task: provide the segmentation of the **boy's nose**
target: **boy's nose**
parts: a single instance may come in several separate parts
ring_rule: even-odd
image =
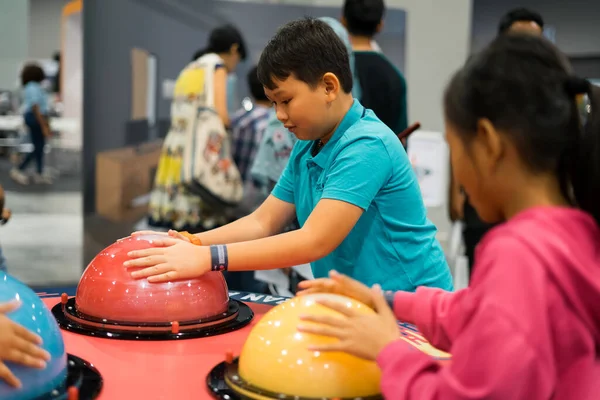
[[[283,123],[288,119],[287,113],[286,113],[280,108],[279,107],[276,111],[276,115],[279,121]]]

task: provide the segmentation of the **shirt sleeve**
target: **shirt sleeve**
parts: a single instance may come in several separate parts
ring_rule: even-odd
[[[414,399],[425,400],[434,399],[463,400],[479,398],[498,399],[517,399],[538,400],[551,398],[556,366],[539,356],[524,334],[515,329],[515,323],[500,310],[488,303],[485,307],[481,307],[454,343],[452,349],[452,360],[449,365],[443,366],[431,357],[413,348],[403,341],[397,341],[385,347],[376,359],[382,371],[381,387],[384,397],[389,400],[402,399]]]
[[[456,319],[456,313],[461,311],[460,307],[456,307],[456,304],[461,304],[463,298],[469,294],[469,288],[456,292],[448,292],[437,288],[419,287],[416,292],[406,292],[400,291],[395,293],[392,301],[394,313],[399,320],[416,325],[427,340],[435,347],[444,351],[450,351],[453,339],[457,333],[453,323]]]
[[[321,198],[339,200],[352,204],[366,210],[384,185],[385,185],[392,175],[392,162],[385,145],[380,138],[366,136],[349,143],[338,153],[329,170]]]
[[[546,282],[546,270],[540,263],[539,256],[512,234],[491,233],[480,243],[471,286],[467,289],[453,293],[420,287],[415,294],[397,293],[394,298],[394,312],[400,319],[412,321],[431,344],[443,350],[450,348],[452,359],[449,365],[442,366],[429,356],[408,349],[400,343],[389,344],[379,355],[377,360],[382,370],[382,388],[385,399],[472,399],[476,398],[537,400],[551,398],[557,368],[552,353],[553,349],[550,330],[544,318],[550,306]]]

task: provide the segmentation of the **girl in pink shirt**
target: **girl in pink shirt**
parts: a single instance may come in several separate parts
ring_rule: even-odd
[[[305,320],[319,323],[299,325],[299,330],[338,338],[336,343],[315,348],[319,351],[344,351],[363,358],[376,360],[382,371],[382,392],[387,399],[527,399],[599,399],[600,392],[600,89],[572,75],[567,61],[549,41],[534,36],[512,34],[499,37],[455,74],[446,90],[444,100],[447,136],[454,176],[465,190],[481,218],[488,223],[507,221],[488,232],[476,250],[474,273],[469,288],[453,293],[421,287],[414,293],[400,292],[385,296],[378,287],[371,289],[336,272],[328,279],[302,282],[303,292],[328,291],[354,297],[372,306],[377,312],[375,316],[359,315],[339,304],[327,302],[323,304],[344,314],[343,318],[305,316]],[[451,363],[442,365],[399,338],[396,319],[415,324],[432,345],[453,355]],[[585,94],[588,102],[580,109],[575,99]]]

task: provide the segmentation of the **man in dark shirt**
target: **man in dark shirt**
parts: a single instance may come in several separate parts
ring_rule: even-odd
[[[354,52],[355,60],[355,68],[361,88],[362,94],[360,100],[365,107],[373,110],[377,117],[389,127],[394,133],[399,134],[408,127],[407,115],[406,82],[399,70],[380,52],[375,50],[372,45],[373,37],[383,28],[383,18],[385,7],[383,0],[345,0],[343,10],[342,23],[348,31]]]

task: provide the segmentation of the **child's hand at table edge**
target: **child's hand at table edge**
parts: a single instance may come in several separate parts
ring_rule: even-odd
[[[371,295],[375,310],[375,314],[365,314],[353,308],[349,308],[344,304],[334,300],[318,300],[317,302],[343,315],[339,317],[324,315],[305,315],[300,317],[302,321],[311,322],[297,326],[300,332],[336,338],[337,342],[311,346],[308,350],[321,352],[340,351],[368,360],[375,360],[379,353],[389,344],[400,338],[400,331],[395,316],[389,307],[379,286],[375,285],[371,291]]]

